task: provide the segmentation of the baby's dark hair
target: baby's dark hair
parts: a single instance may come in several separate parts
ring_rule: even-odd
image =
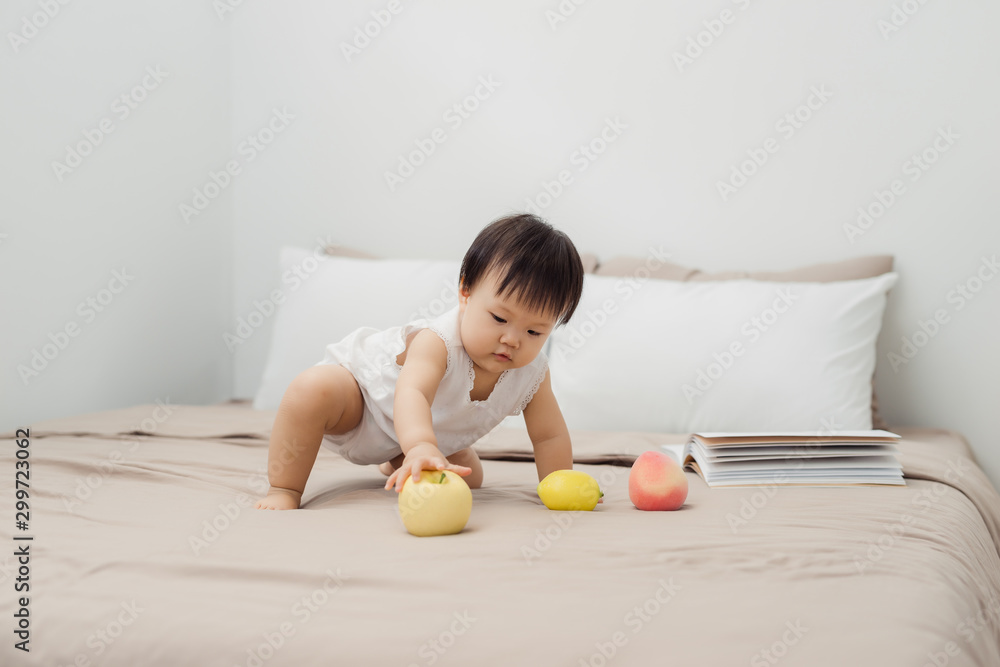
[[[499,283],[498,296],[510,296],[527,308],[540,311],[556,317],[558,325],[568,323],[580,300],[583,288],[584,269],[578,253],[569,237],[535,215],[519,214],[496,219],[481,230],[464,257],[460,271],[460,283],[469,290],[491,272],[497,271]]]

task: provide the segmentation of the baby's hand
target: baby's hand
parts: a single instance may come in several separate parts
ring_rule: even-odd
[[[436,446],[430,443],[416,445],[410,449],[400,467],[391,474],[385,484],[385,489],[390,489],[395,483],[395,492],[400,492],[407,477],[414,476],[419,480],[419,473],[423,470],[449,470],[461,476],[466,476],[472,474],[472,469],[468,467],[455,465],[449,462]]]

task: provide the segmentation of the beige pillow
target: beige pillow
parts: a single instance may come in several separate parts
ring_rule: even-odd
[[[329,245],[324,248],[326,254],[331,256],[348,257],[366,259],[383,259],[383,258],[366,252],[345,246],[339,245]],[[584,253],[580,254],[585,273],[594,273],[597,266],[598,260],[596,254]]]
[[[364,259],[382,259],[379,257],[366,252],[345,246],[339,245],[329,245],[324,248],[325,253],[330,256],[345,257]]]
[[[679,281],[713,281],[747,279],[778,282],[831,282],[872,278],[892,271],[894,258],[890,255],[873,255],[853,258],[835,262],[822,263],[783,271],[733,271],[710,273],[665,261],[656,269],[649,268],[647,259],[628,256],[617,257],[598,264],[594,273],[598,275],[619,277],[636,276],[639,269],[644,268],[652,278]],[[872,382],[872,428],[886,429],[887,425],[878,413],[878,407],[873,375]]]

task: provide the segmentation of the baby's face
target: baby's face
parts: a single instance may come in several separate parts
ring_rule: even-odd
[[[476,285],[471,292],[462,286],[460,293],[460,336],[466,351],[476,366],[490,373],[496,373],[530,364],[537,356],[556,324],[557,318],[526,309],[512,299],[497,296],[498,281],[494,274],[490,274]]]

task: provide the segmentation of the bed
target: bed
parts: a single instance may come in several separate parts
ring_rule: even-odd
[[[361,324],[382,328],[447,311],[456,301],[458,261],[388,260],[323,242],[313,249],[282,249],[269,352],[255,399],[210,405],[177,405],[165,397],[153,403],[35,423],[19,449],[31,461],[29,529],[8,536],[11,551],[27,549],[28,600],[3,595],[4,615],[13,630],[28,626],[31,652],[18,651],[16,634],[4,642],[0,664],[60,666],[507,665],[594,667],[613,665],[1000,666],[1000,499],[960,432],[885,425],[875,396],[876,346],[889,289],[896,282],[891,256],[863,257],[781,271],[707,273],[672,263],[661,249],[602,262],[586,254],[584,295],[570,323],[553,331],[546,348],[553,390],[571,432],[575,468],[595,477],[606,496],[593,512],[550,512],[536,495],[537,474],[525,425],[511,416],[475,445],[486,472],[465,531],[448,537],[416,538],[402,527],[396,498],[375,466],[356,466],[321,447],[298,511],[257,511],[251,505],[266,493],[269,434],[284,390],[295,375],[322,358],[323,347]],[[676,512],[642,512],[633,507],[627,492],[630,464],[646,450],[684,442],[692,431],[874,429],[896,431],[906,486],[710,488],[690,470],[688,502]],[[20,558],[10,554],[0,562],[7,591],[23,585]],[[233,352],[264,320],[255,310],[225,342]]]
[[[267,487],[265,472],[268,437],[275,413],[241,402],[196,407],[163,402],[46,421],[31,427],[31,652],[16,651],[10,633],[2,648],[4,665],[510,665],[941,665],[1000,665],[1000,499],[959,432],[897,427],[906,487],[710,489],[692,472],[687,504],[676,512],[641,512],[630,504],[627,492],[628,466],[642,451],[685,440],[687,434],[572,430],[575,466],[598,479],[607,496],[594,512],[569,513],[548,511],[535,494],[536,473],[525,431],[502,425],[476,445],[486,470],[466,531],[453,536],[417,539],[404,531],[395,500],[375,466],[355,466],[322,448],[298,512],[262,511],[250,506]],[[10,555],[3,562],[9,592],[17,567]],[[7,592],[3,616],[11,623],[13,599]]]

